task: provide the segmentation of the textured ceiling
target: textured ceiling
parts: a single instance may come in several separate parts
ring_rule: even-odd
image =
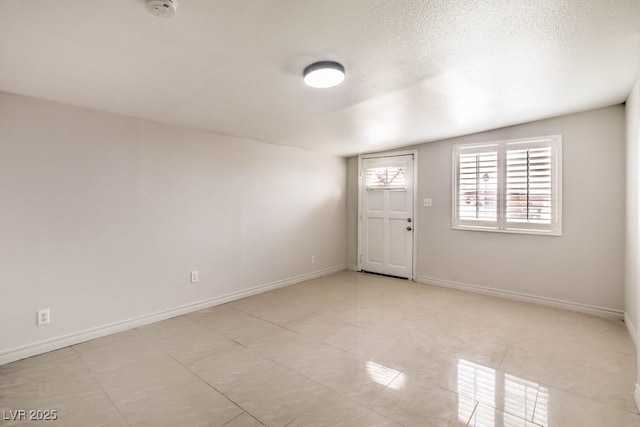
[[[640,64],[640,0],[451,1],[447,0],[178,0],[177,15],[169,19],[156,18],[147,11],[144,0],[1,0],[0,5],[0,90],[182,126],[341,155],[348,155],[440,139],[624,102],[638,73]],[[348,76],[341,86],[326,90],[311,89],[303,85],[301,73],[306,65],[319,60],[337,60],[345,66]]]

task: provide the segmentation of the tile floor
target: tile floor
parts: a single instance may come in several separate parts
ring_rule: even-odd
[[[344,272],[37,356],[0,367],[0,408],[3,412],[2,425],[28,425],[25,421],[10,421],[12,411],[20,409],[56,409],[59,420],[32,424],[76,426],[335,426],[495,426],[640,426],[633,396],[636,374],[636,351],[623,324],[581,314],[546,307],[503,300],[389,278],[350,272]]]

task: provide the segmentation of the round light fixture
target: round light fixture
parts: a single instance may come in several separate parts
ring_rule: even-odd
[[[343,82],[345,75],[345,68],[340,64],[333,61],[322,61],[311,64],[303,70],[304,82],[309,86],[315,88],[328,88],[336,86]]]
[[[156,16],[165,18],[174,16],[176,12],[177,6],[177,0],[147,0],[147,7],[150,12]]]

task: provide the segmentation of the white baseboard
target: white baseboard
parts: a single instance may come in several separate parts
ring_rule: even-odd
[[[137,317],[116,322],[29,344],[6,350],[0,351],[0,365],[62,348],[130,329],[211,307],[298,283],[329,275],[346,269],[347,265],[340,265],[331,268],[320,270],[290,278],[277,281],[257,286],[244,290],[160,311]]]
[[[525,302],[533,303],[594,315],[616,321],[620,321],[624,320],[624,312],[619,310],[589,305],[551,298],[532,295],[492,288],[483,286],[440,279],[422,276],[418,276],[416,280],[417,282],[439,286],[497,297]]]
[[[626,312],[624,315],[624,322],[633,342],[634,342],[635,346],[638,347],[638,337],[636,329],[631,320],[628,316]]]
[[[358,271],[358,267],[355,265],[351,264],[347,264],[346,267],[347,270],[352,271]]]

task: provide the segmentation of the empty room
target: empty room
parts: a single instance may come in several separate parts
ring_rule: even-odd
[[[0,13],[0,426],[640,426],[638,360],[640,285],[640,2],[634,0],[541,1],[239,0],[1,0]]]

